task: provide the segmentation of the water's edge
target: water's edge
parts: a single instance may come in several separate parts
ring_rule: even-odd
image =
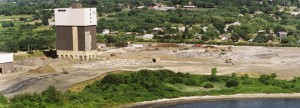
[[[183,97],[171,99],[162,99],[150,101],[141,102],[132,104],[133,105],[125,106],[122,107],[126,108],[146,108],[161,107],[178,105],[183,104],[187,104],[199,102],[216,101],[235,100],[244,100],[263,99],[300,99],[300,93],[286,94],[281,93],[279,94],[265,94],[261,93],[263,94],[243,94],[229,95],[211,96],[199,96]]]

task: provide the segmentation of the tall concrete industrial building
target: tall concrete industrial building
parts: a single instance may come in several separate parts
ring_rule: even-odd
[[[55,11],[55,22],[57,39],[56,44],[57,54],[59,58],[69,58],[81,60],[91,60],[96,58],[97,49],[96,40],[96,35],[97,15],[96,8],[81,8],[81,4],[79,3],[72,3],[71,7],[69,8],[57,8],[53,11]]]

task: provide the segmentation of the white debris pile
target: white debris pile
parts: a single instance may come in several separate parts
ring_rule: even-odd
[[[257,49],[246,50],[248,49],[243,50],[227,51],[214,51],[196,50],[178,51],[179,52],[169,53],[176,57],[183,58],[206,58],[223,59],[231,59],[235,61],[238,60],[246,60],[250,59],[255,58],[258,56],[256,55],[266,54],[270,54],[274,53],[270,50],[261,48],[255,48]]]
[[[74,67],[86,67],[84,68],[100,65],[116,66],[131,66],[145,64],[154,63],[150,60],[140,60],[124,59],[117,59],[113,60],[106,60],[94,62],[87,63],[74,65],[76,66]]]
[[[144,64],[153,63],[150,59],[149,61],[145,60],[137,60],[123,59],[119,59],[115,60],[110,60],[102,61],[98,61],[97,64],[104,65],[115,65],[124,66],[137,65]]]
[[[207,52],[200,50],[190,50],[188,51],[181,51],[174,53],[173,53],[175,57],[186,58],[190,58],[205,57],[217,57],[220,55],[214,52]]]

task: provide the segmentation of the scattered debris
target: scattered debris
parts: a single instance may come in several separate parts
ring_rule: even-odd
[[[117,55],[113,53],[114,54],[110,54],[111,57],[113,57]]]
[[[173,43],[167,43],[165,44],[160,44],[155,47],[178,47],[180,46]]]
[[[154,58],[151,60],[155,63],[156,63],[160,62],[160,58]]]

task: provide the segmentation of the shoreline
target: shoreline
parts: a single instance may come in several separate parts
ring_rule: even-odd
[[[227,95],[209,96],[197,96],[183,97],[168,99],[159,99],[157,100],[140,102],[131,104],[132,105],[125,106],[122,108],[150,108],[157,107],[170,106],[175,105],[192,103],[197,102],[217,101],[232,100],[236,100],[240,99],[244,100],[257,99],[295,99],[300,99],[300,93],[290,93],[292,94],[284,93],[268,94],[264,93],[259,93],[255,94],[243,94]]]

